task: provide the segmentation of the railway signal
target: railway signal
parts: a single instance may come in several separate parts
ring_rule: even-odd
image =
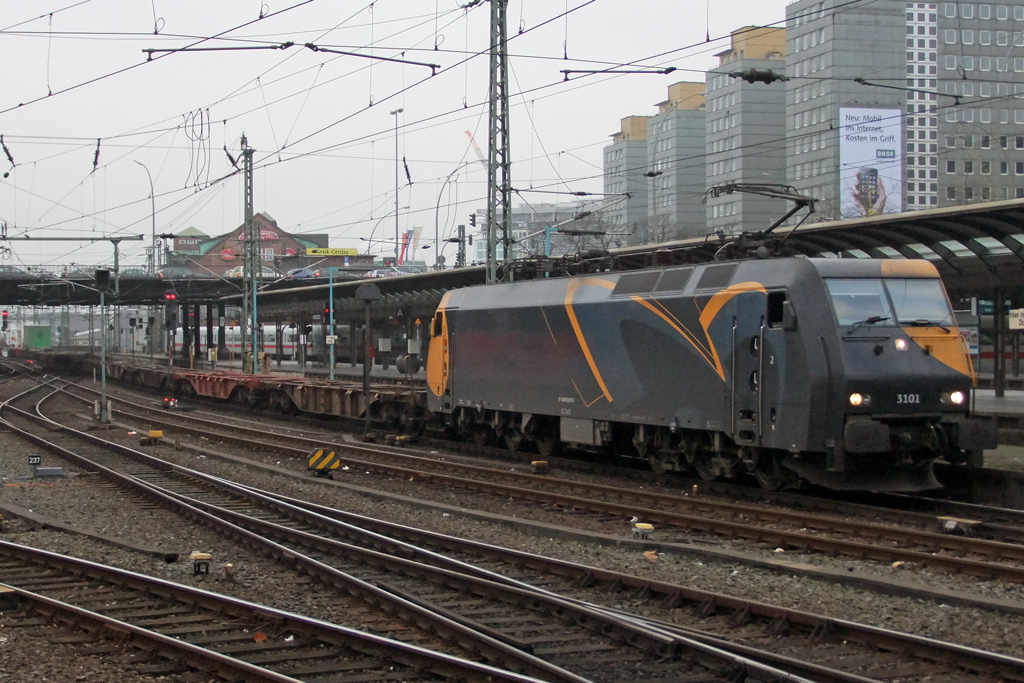
[[[477,223],[476,224],[477,214],[475,213],[471,213],[470,216],[470,226],[472,227],[476,227]]]
[[[6,310],[2,310],[2,330],[5,331],[8,329],[8,322],[9,312]]]
[[[169,290],[165,292],[164,298],[165,300],[165,324],[168,329],[173,329],[176,327],[177,319],[177,303],[176,305],[177,296],[175,292]]]

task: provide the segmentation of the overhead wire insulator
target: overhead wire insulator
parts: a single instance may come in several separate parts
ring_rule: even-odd
[[[789,77],[781,73],[777,73],[771,69],[763,69],[747,68],[741,70],[730,72],[728,75],[732,78],[740,78],[752,84],[758,82],[768,84],[778,81],[788,81]]]

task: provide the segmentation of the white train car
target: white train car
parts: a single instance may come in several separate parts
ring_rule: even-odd
[[[296,358],[297,347],[302,345],[296,330],[287,327],[282,330],[281,356],[283,360],[291,360]],[[238,357],[242,353],[241,336],[241,326],[225,327],[225,340],[224,347],[230,356]],[[272,325],[262,325],[262,337],[264,349],[276,358],[278,350],[277,328]],[[199,355],[205,357],[210,346],[208,342],[206,326],[202,326],[199,331],[200,337]],[[181,354],[185,338],[183,328],[179,327],[175,331],[174,344],[176,353]],[[214,327],[213,332],[213,348],[218,348],[219,342],[219,327]]]

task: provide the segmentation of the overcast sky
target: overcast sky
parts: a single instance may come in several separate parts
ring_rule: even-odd
[[[15,166],[0,156],[7,177],[0,181],[0,216],[10,236],[81,237],[145,234],[147,241],[121,243],[122,267],[143,264],[152,229],[149,171],[155,188],[156,233],[175,233],[192,226],[212,236],[231,230],[243,222],[242,183],[223,148],[238,160],[242,134],[255,150],[255,210],[270,214],[287,232],[330,234],[330,246],[392,254],[395,231],[395,119],[400,157],[406,159],[413,185],[399,172],[399,229],[422,228],[420,257],[432,264],[436,219],[442,239],[486,202],[486,174],[465,132],[472,131],[484,156],[487,152],[487,42],[490,5],[485,2],[465,10],[455,0],[379,0],[374,3],[327,0],[249,1],[1,0],[0,59],[5,66],[0,94],[0,133]],[[707,4],[672,0],[571,0],[567,2],[527,0],[510,3],[511,131],[515,204],[566,201],[571,197],[525,190],[601,192],[602,151],[624,116],[653,114],[671,82],[704,79],[702,71],[717,65],[713,54],[727,48],[729,32],[743,25],[782,22],[785,4],[782,0],[721,2]],[[87,267],[112,262],[110,243],[12,242],[4,263],[16,266],[75,263]],[[609,69],[620,64],[678,68],[672,75],[580,75],[565,83],[561,69]],[[379,61],[306,49],[304,45],[440,65],[435,76],[427,66]],[[147,62],[146,49],[277,47],[273,49],[157,52]]]

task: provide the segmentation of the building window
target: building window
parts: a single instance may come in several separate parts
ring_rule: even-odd
[[[944,3],[944,16],[947,18],[957,18],[956,3]]]
[[[1008,46],[1008,33],[1005,31],[996,31],[996,42],[998,46]]]
[[[1024,162],[1015,162],[1015,175],[1024,175]]]
[[[974,39],[973,30],[969,29],[965,29],[961,31],[961,40],[964,45],[973,45]]]
[[[991,31],[981,30],[979,33],[979,45],[991,45]]]
[[[1024,188],[1015,188],[1015,198],[1019,199],[1024,198]]]
[[[974,19],[974,8],[973,4],[961,4],[960,9],[961,17],[965,19]]]
[[[965,175],[970,175],[974,173],[974,168],[973,161],[969,161],[965,160],[963,163],[963,171]]]
[[[956,160],[946,160],[946,170],[947,174],[956,174]]]
[[[1014,6],[1014,19],[1018,21],[1024,21],[1024,6]]]
[[[969,201],[973,200],[974,196],[973,186],[966,186],[964,189],[964,197],[965,201]]]
[[[987,161],[982,161],[980,164],[980,170],[981,174],[987,175],[991,174],[991,162]]]
[[[991,200],[991,187],[981,187],[981,200]]]
[[[1003,175],[1008,175],[1008,162],[1004,161],[1003,161],[1001,162],[1000,163],[1000,174]]]
[[[956,188],[952,186],[947,186],[947,200],[956,200]]]
[[[1008,20],[1008,9],[1005,5],[1001,5],[996,7],[996,16],[997,20]]]
[[[962,56],[961,61],[964,69],[968,71],[974,71],[974,56]]]
[[[946,29],[944,32],[944,40],[945,44],[956,44],[956,30],[952,29]]]
[[[983,4],[978,6],[978,18],[983,20],[987,20],[991,19],[991,6]]]
[[[1024,136],[1019,135],[1015,137],[1015,149],[1024,149]]]

